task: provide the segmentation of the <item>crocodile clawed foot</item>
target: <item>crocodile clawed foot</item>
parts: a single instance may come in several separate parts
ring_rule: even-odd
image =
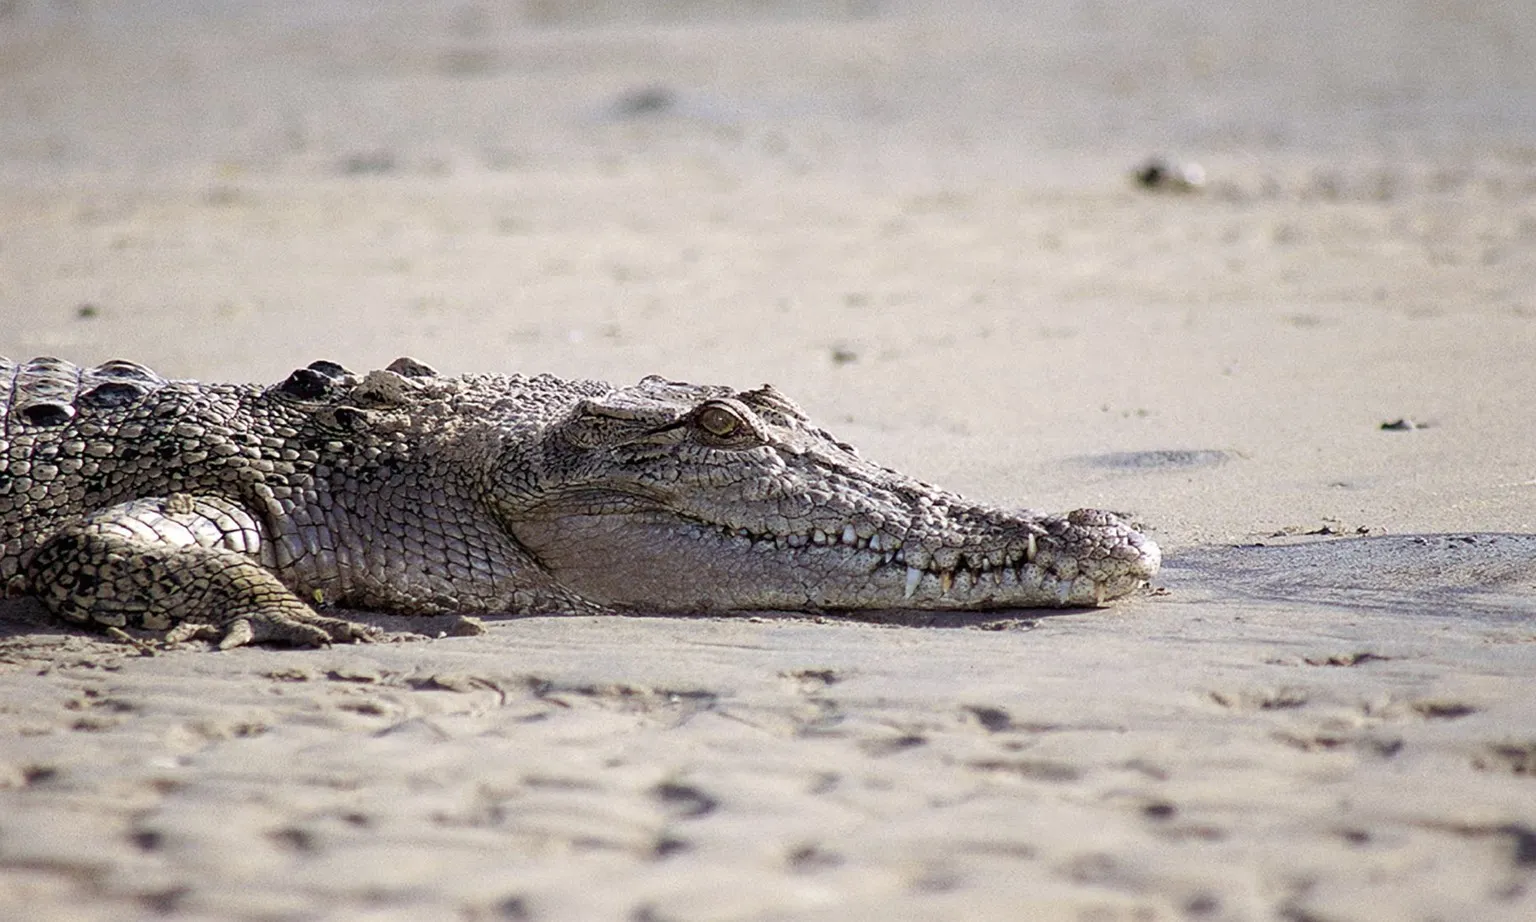
[[[272,612],[238,617],[223,624],[200,622],[184,622],[167,633],[164,642],[172,645],[200,639],[214,642],[221,651],[252,644],[273,643],[291,646],[324,647],[333,643],[372,642],[384,634],[379,628],[344,619],[312,614],[297,616],[287,612]]]
[[[239,617],[229,625],[218,645],[220,649],[230,649],[247,644],[273,642],[295,646],[327,646],[332,643],[370,642],[384,633],[378,628],[344,619],[307,613],[302,619],[285,612]]]

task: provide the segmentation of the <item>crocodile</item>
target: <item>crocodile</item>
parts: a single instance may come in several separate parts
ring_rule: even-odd
[[[329,360],[312,363],[272,386],[171,380],[122,359],[88,368],[46,356],[19,363],[0,358],[0,582],[8,595],[34,595],[56,618],[126,636],[125,628],[164,632],[167,643],[203,638],[225,648],[256,642],[316,645],[374,638],[380,630],[337,615],[333,606],[407,614],[920,610],[1096,606],[1143,588],[1159,569],[1157,545],[1117,515],[1087,508],[1057,516],[976,503],[868,461],[820,427],[772,385],[744,391],[647,377],[630,387],[543,375],[444,375],[408,357],[360,376]]]

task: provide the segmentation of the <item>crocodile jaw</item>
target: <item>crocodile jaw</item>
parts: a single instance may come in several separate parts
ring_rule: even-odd
[[[851,522],[789,535],[754,533],[749,529],[681,519],[663,512],[576,514],[526,517],[514,530],[517,538],[559,583],[591,601],[610,607],[654,611],[695,611],[799,609],[998,609],[1097,605],[1142,588],[1157,573],[1161,553],[1154,543],[1108,513],[1083,509],[1065,516],[1011,515],[996,509],[996,532],[948,548],[908,533],[906,541],[860,538]]]

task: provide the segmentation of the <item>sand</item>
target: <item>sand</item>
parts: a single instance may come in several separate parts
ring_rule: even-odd
[[[366,369],[408,354],[447,371],[541,371],[627,382],[649,373],[749,387],[772,381],[864,454],[975,497],[1043,509],[1110,508],[1148,524],[1169,560],[1153,592],[1103,610],[948,618],[490,618],[483,636],[453,636],[452,618],[417,624],[432,639],[321,650],[137,651],[49,623],[25,600],[0,612],[0,917],[33,920],[589,919],[1512,920],[1536,916],[1536,121],[1536,15],[1528,4],[1376,4],[1368,17],[1324,3],[997,6],[858,3],[217,4],[22,3],[0,4],[0,354],[137,359],[170,376],[269,381],[319,357]],[[1138,189],[1129,173],[1154,153],[1200,163],[1208,182],[1190,195]]]

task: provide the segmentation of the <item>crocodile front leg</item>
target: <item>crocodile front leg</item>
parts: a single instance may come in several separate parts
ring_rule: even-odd
[[[258,562],[264,533],[256,519],[240,505],[218,497],[176,494],[166,497],[145,498],[102,510],[61,528],[34,555],[27,573],[32,589],[53,613],[73,622],[120,628],[127,626],[167,631],[171,643],[204,636],[217,640],[221,650],[265,640],[306,646],[367,639],[379,633],[376,628],[318,614]]]

